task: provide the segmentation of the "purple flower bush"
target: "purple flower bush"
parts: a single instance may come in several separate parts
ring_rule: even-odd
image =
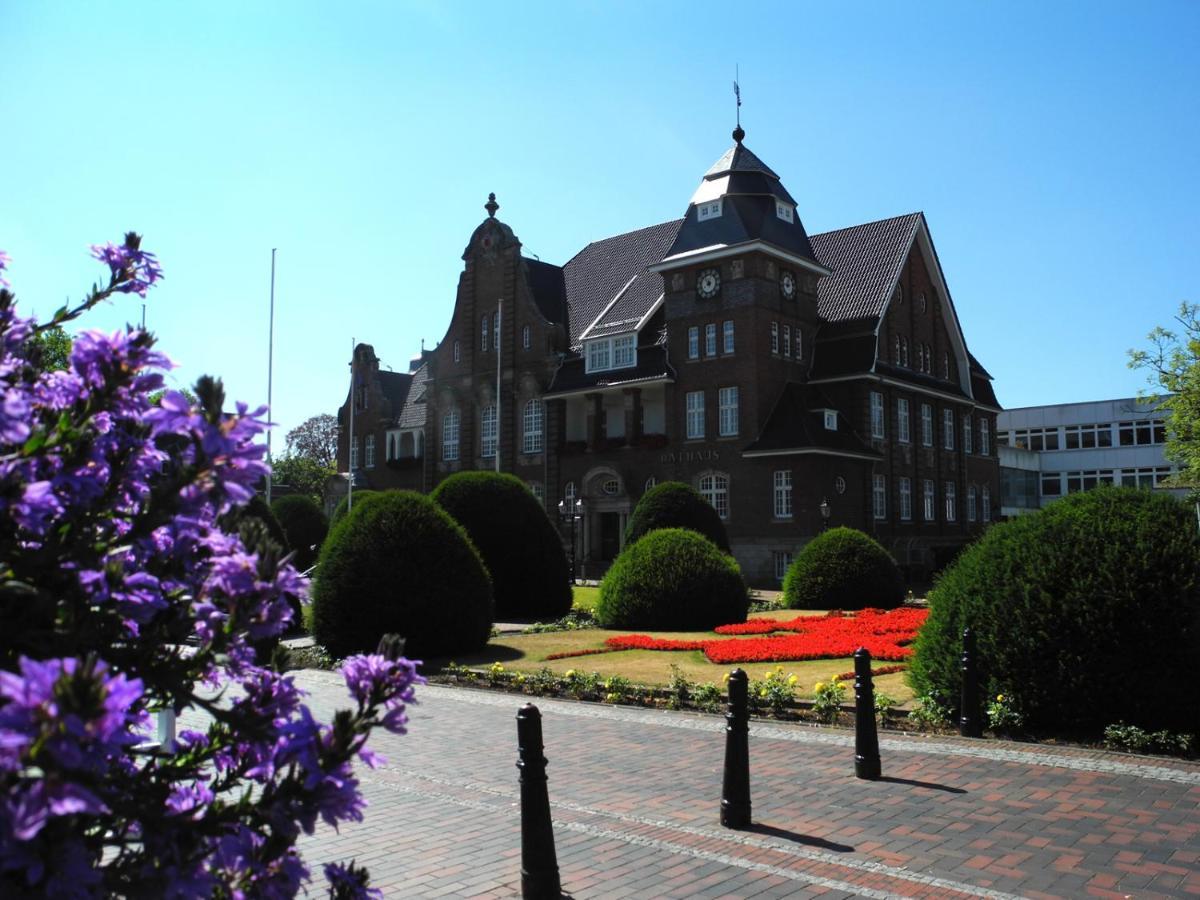
[[[146,331],[78,334],[67,371],[41,372],[27,353],[31,336],[74,319],[116,293],[144,293],[163,277],[156,259],[131,232],[122,244],[91,248],[110,273],[74,308],[63,307],[45,324],[21,318],[4,273],[10,258],[0,251],[0,786],[0,896],[291,897],[311,876],[295,845],[319,820],[333,826],[362,819],[363,801],[352,765],[378,760],[364,745],[375,727],[402,734],[418,677],[414,662],[378,654],[350,658],[343,669],[351,703],[327,724],[315,721],[276,646],[305,584],[260,528],[248,524],[231,533],[229,514],[246,503],[268,471],[257,437],[265,430],[264,411],[239,404],[228,414],[220,381],[205,377],[195,385],[196,406],[174,391],[151,401],[169,364]],[[181,732],[173,753],[141,750],[152,710],[201,710],[208,729]],[[330,897],[375,897],[365,870],[352,864],[324,867]]]

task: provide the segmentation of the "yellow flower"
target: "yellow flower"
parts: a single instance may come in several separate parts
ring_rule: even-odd
[[[523,684],[525,681],[525,675],[522,673],[517,673],[515,677],[516,684]]]
[[[570,669],[565,672],[565,677],[568,679],[575,677],[576,673],[575,669]]]
[[[794,674],[792,674],[788,677],[787,682],[790,686],[794,686],[798,681],[798,677]]]
[[[996,698],[997,702],[999,702],[1003,703],[1005,699],[1005,698],[1003,694],[999,694]]]
[[[728,683],[730,679],[730,673],[725,673],[723,676],[723,683]]]
[[[825,689],[825,682],[817,682],[814,687],[815,692],[820,693]]]

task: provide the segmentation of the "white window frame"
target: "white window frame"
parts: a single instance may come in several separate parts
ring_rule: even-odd
[[[564,485],[563,492],[563,498],[573,510],[573,504],[576,498],[576,486],[574,481],[569,481]]]
[[[528,350],[531,346],[531,330],[529,325],[524,325],[522,331],[522,339],[523,349]]]
[[[976,520],[976,514],[977,490],[975,484],[970,484],[967,490],[967,521],[973,524]]]
[[[480,455],[484,458],[494,458],[496,454],[498,439],[496,404],[490,404],[481,408],[480,419]]]
[[[943,412],[943,449],[948,450],[955,450],[955,422],[954,411],[946,408]]]
[[[737,436],[739,423],[739,390],[737,386],[719,388],[719,436],[726,437]]]
[[[735,352],[734,327],[734,322],[731,320],[725,320],[723,324],[723,354],[730,355]]]
[[[588,341],[586,345],[585,371],[589,373],[636,367],[637,361],[636,334],[625,334]]]
[[[870,396],[871,418],[871,437],[875,439],[885,439],[885,430],[884,399],[883,394],[879,392],[871,391]]]
[[[527,488],[537,500],[540,506],[545,507],[544,490],[541,482],[535,481],[531,481],[526,483]]]
[[[697,221],[705,221],[711,219],[720,217],[722,214],[722,198],[716,200],[703,203],[697,205]]]
[[[886,476],[881,474],[875,474],[873,477],[873,511],[875,520],[884,520],[887,516],[887,491]]]
[[[704,391],[695,391],[686,393],[686,435],[689,440],[703,439],[705,435]]]
[[[493,349],[498,350],[500,342],[500,313],[498,309],[493,315]]]
[[[972,448],[973,424],[971,415],[968,413],[963,415],[963,425],[962,436],[963,450],[965,454],[970,454],[973,452]]]
[[[357,436],[351,436],[349,452],[349,467],[350,471],[356,470],[359,465],[359,440]]]
[[[779,352],[779,329],[778,322],[772,321],[771,324],[771,353],[777,355]]]
[[[367,435],[365,442],[365,468],[370,469],[375,467],[376,462],[375,435]]]
[[[705,326],[705,357],[713,357],[717,355],[717,346],[716,323],[707,323]]]
[[[526,402],[523,412],[523,437],[522,452],[526,454],[534,454],[543,452],[544,407],[540,398],[533,398]]]
[[[460,443],[460,415],[458,409],[449,409],[443,414],[442,429],[442,461],[455,461],[459,459]]]
[[[837,411],[827,409],[823,411],[824,415],[824,426],[826,430],[835,431],[837,430]]]
[[[911,479],[907,477],[899,477],[899,497],[900,517],[902,521],[912,521],[912,500]]]
[[[775,519],[791,519],[793,515],[792,490],[792,470],[778,470],[773,473],[773,513]]]
[[[785,357],[791,357],[791,348],[792,330],[790,324],[785,324],[783,327],[783,334],[782,355]]]
[[[924,479],[923,484],[923,520],[927,522],[932,522],[936,521],[936,488],[934,480],[930,479]]]
[[[911,442],[910,423],[909,400],[905,398],[897,398],[898,438],[899,441],[906,444]]]
[[[803,356],[803,344],[802,335],[803,333],[801,328],[798,324],[794,330],[794,358],[797,360],[802,360]]]
[[[985,416],[980,419],[980,453],[983,455],[990,455],[990,420]]]
[[[637,363],[636,340],[636,334],[619,335],[612,338],[612,369],[618,369],[635,367]]]
[[[992,517],[990,487],[986,485],[982,487],[982,500],[981,521],[985,523],[990,522]]]
[[[688,359],[699,359],[700,353],[699,326],[692,326],[688,328]]]
[[[777,218],[790,223],[794,223],[794,208],[789,204],[777,200],[776,209]]]
[[[720,519],[727,520],[729,516],[729,478],[726,474],[713,472],[701,476],[698,483],[698,490],[702,497],[714,507]]]
[[[931,404],[923,403],[921,405],[922,429],[922,445],[926,447],[934,447],[933,408]]]
[[[793,554],[789,551],[773,551],[773,558],[776,580],[782,583],[794,559]]]
[[[957,522],[957,507],[956,486],[953,481],[944,482],[945,516],[947,522]]]

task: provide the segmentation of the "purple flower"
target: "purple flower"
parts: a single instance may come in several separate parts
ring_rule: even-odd
[[[366,654],[349,657],[343,664],[342,673],[351,695],[362,708],[384,705],[385,711],[382,721],[383,728],[394,733],[403,734],[407,720],[404,704],[414,702],[413,686],[426,681],[416,671],[417,662],[404,659],[390,660],[380,654]]]
[[[1,273],[6,270],[11,262],[11,257],[4,251],[0,249],[0,273]],[[0,275],[0,287],[6,288],[11,287],[10,282],[1,274]]]
[[[116,284],[114,291],[127,293],[134,292],[145,298],[148,288],[163,277],[155,254],[139,250],[140,238],[130,232],[124,245],[118,246],[110,242],[103,245],[90,245],[93,257],[109,266],[113,280]]]
[[[211,789],[202,781],[197,781],[190,784],[178,783],[173,786],[166,802],[167,815],[183,816],[189,819],[198,819],[206,807],[214,801],[214,795]]]
[[[355,865],[353,861],[348,866],[338,863],[327,864],[322,868],[329,886],[329,900],[383,900],[382,890],[370,888],[367,870]]]

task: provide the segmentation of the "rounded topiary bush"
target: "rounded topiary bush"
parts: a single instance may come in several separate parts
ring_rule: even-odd
[[[748,610],[748,592],[737,563],[708,539],[690,529],[669,528],[653,530],[635,543],[626,545],[601,582],[595,613],[600,625],[607,627],[671,630],[710,630],[719,625],[744,621]]]
[[[786,573],[783,585],[784,603],[788,608],[805,609],[836,609],[851,610],[869,607],[889,609],[901,605],[904,598],[903,577],[894,559],[877,541],[860,531],[846,527],[837,527],[821,533],[804,546]]]
[[[656,529],[671,528],[688,528],[706,537],[727,554],[730,550],[726,529],[716,510],[693,488],[683,482],[663,482],[645,492],[632,513],[625,534],[626,545],[636,542],[644,535]]]
[[[343,497],[335,507],[329,521],[330,530],[341,521],[346,515],[348,510],[348,497]],[[363,499],[382,492],[371,489],[353,490],[353,504],[356,506]]]
[[[396,632],[407,639],[406,655],[414,659],[474,651],[486,646],[492,623],[491,581],[478,554],[463,529],[426,496],[406,491],[387,491],[355,502],[353,511],[331,530],[321,551],[313,591],[313,636],[335,657],[375,649],[382,634]]]
[[[969,624],[976,635],[984,700],[1005,694],[1034,731],[1098,734],[1103,727],[1121,720],[1147,728],[1194,732],[1200,719],[1200,683],[1194,670],[1200,657],[1200,548],[1194,510],[1168,496],[1129,488],[1105,487],[1059,499],[1038,512],[993,526],[943,574],[930,595],[930,616],[917,639],[908,677],[916,690],[957,708],[961,689],[959,664],[963,628]]]
[[[496,616],[535,617],[553,620],[565,615],[571,608],[573,599],[569,576],[569,565],[563,544],[542,506],[521,480],[511,475],[483,471],[459,472],[442,481],[430,496],[463,527],[479,552],[492,578]]]
[[[328,521],[316,502],[307,496],[296,494],[281,497],[271,503],[271,509],[283,530],[288,544],[295,553],[294,565],[303,572],[315,563],[322,543],[328,530]]]

